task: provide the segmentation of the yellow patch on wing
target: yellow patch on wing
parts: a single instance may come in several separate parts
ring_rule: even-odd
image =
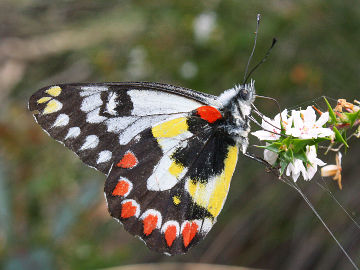
[[[175,205],[179,205],[181,201],[179,197],[180,196],[173,196],[173,202]]]
[[[190,180],[188,183],[187,189],[190,194],[195,202],[199,205],[207,209],[213,216],[213,217],[217,217],[221,210],[227,196],[232,176],[235,169],[236,164],[238,155],[238,147],[234,146],[230,146],[228,149],[228,153],[226,158],[224,161],[224,170],[221,174],[210,179],[208,183],[202,183]]]
[[[54,97],[58,96],[58,94],[59,96],[62,90],[59,86],[54,86],[50,88],[45,91],[48,94]]]
[[[188,130],[187,119],[184,117],[180,117],[182,118],[177,118],[160,124],[153,127],[152,130],[153,136],[156,138],[165,138],[174,137],[179,135],[187,131]]]
[[[52,98],[50,97],[43,97],[38,100],[37,101],[38,104],[44,103],[50,100]]]
[[[43,114],[48,114],[53,113],[60,110],[62,107],[63,106],[62,103],[57,100],[53,99],[54,100],[49,101],[46,106],[44,110],[43,109]]]
[[[178,177],[180,175],[184,168],[182,165],[175,162],[172,162],[172,163],[169,168],[169,171],[173,176]]]

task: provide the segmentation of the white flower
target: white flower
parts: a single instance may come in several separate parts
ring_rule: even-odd
[[[301,139],[309,139],[313,138],[333,136],[334,132],[329,128],[323,128],[323,125],[327,123],[329,118],[329,113],[327,112],[323,113],[317,121],[315,111],[311,106],[308,106],[306,110],[297,111],[293,110],[292,112],[292,116],[294,124],[294,127],[286,129],[286,135],[292,135],[293,137],[297,137]]]
[[[270,165],[274,165],[278,157],[278,154],[274,152],[267,149],[265,149],[264,152],[264,160],[268,162]],[[268,143],[265,145],[269,145]]]
[[[307,146],[307,150],[306,155],[310,164],[307,164],[307,179],[303,178],[306,180],[311,180],[314,176],[317,170],[317,166],[323,166],[327,164],[318,158],[317,157],[316,148],[313,144],[312,146]]]
[[[255,136],[260,140],[278,140],[280,137],[281,128],[280,121],[282,118],[282,124],[285,129],[285,131],[287,126],[291,126],[292,122],[292,117],[288,118],[287,114],[287,110],[285,109],[281,114],[281,119],[279,114],[276,115],[273,120],[265,116],[264,116],[262,120],[261,127],[264,129],[262,130],[257,131],[250,133]]]
[[[317,167],[327,165],[323,161],[318,158],[317,157],[316,148],[313,144],[312,146],[307,146],[306,156],[310,164],[306,164],[306,166],[305,166],[303,161],[299,159],[294,159],[294,162],[289,164],[287,167],[286,174],[288,176],[292,175],[291,176],[296,183],[297,180],[301,173],[302,175],[304,180],[311,180],[314,176],[317,170]]]
[[[307,178],[307,173],[304,165],[302,160],[298,159],[294,159],[294,162],[289,164],[287,167],[286,171],[286,175],[288,176],[292,175],[291,176],[293,179],[295,183],[302,172],[303,175],[303,179]]]

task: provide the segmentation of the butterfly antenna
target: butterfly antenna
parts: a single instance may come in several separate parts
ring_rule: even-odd
[[[248,118],[257,125],[262,128],[261,124],[253,117],[251,116]],[[283,135],[277,132],[266,129],[263,129],[263,130],[276,135],[283,136]],[[275,128],[278,129],[275,125],[274,127],[270,122],[266,122],[271,125]]]
[[[265,55],[260,62],[256,65],[255,66],[244,79],[243,85],[244,84],[245,84],[251,75],[261,64],[265,62],[270,54],[271,51],[275,45],[277,41],[277,39],[275,38],[273,38],[272,43],[270,47],[267,51]]]
[[[278,101],[277,100],[277,99],[271,97],[259,95],[255,95],[256,98],[268,99],[276,103],[277,106],[280,114],[281,116],[281,107]],[[255,108],[257,107],[253,104],[251,105]]]
[[[249,66],[251,62],[256,46],[257,40],[258,31],[260,22],[261,16],[260,14],[257,14],[257,22],[255,36],[253,48],[247,63],[244,75],[244,79],[243,84],[245,84],[248,78],[247,74],[248,72]]]
[[[258,95],[256,95],[256,98],[260,98],[267,99],[271,100],[276,103],[277,106],[279,111],[280,119],[281,123],[283,123],[282,115],[281,114],[281,108],[279,102],[278,103],[277,99],[270,97]],[[263,118],[264,115],[260,112],[254,104],[251,104],[254,110],[259,116]]]

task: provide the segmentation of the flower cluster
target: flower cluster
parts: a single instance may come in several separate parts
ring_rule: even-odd
[[[318,166],[323,166],[327,164],[317,157],[316,145],[321,141],[326,140],[331,140],[335,135],[333,130],[323,126],[329,121],[329,113],[325,112],[317,119],[315,111],[310,105],[306,110],[297,111],[293,110],[290,117],[285,109],[281,114],[276,115],[274,119],[263,117],[261,126],[264,129],[251,133],[259,139],[266,141],[264,155],[264,159],[272,165],[280,165],[281,174],[286,171],[286,175],[292,177],[295,182],[301,174],[304,180],[308,180],[312,179],[316,172]]]
[[[321,175],[325,177],[333,176],[333,180],[337,181],[340,189],[342,189],[341,176],[341,154],[339,151],[343,146],[348,147],[348,140],[353,137],[360,138],[360,102],[355,100],[354,104],[346,101],[345,99],[339,99],[335,108],[332,108],[326,98],[324,98],[328,111],[322,112],[312,105],[303,110],[292,110],[290,115],[286,109],[272,119],[264,116],[261,124],[262,130],[255,131],[251,134],[261,140],[266,142],[265,146],[258,146],[264,149],[264,159],[273,166],[280,168],[280,175],[285,174],[292,177],[295,182],[301,175],[304,180],[311,180],[314,176],[319,166],[321,167]],[[326,149],[325,154],[331,150],[336,152],[336,165],[328,165],[317,157],[319,144],[326,141],[329,143],[327,147],[320,146]],[[315,116],[318,112],[319,117]]]

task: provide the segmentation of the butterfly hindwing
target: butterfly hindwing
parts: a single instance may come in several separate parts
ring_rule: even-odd
[[[180,116],[202,105],[214,102],[213,96],[174,86],[156,83],[108,83],[104,84],[68,84],[44,87],[31,96],[29,103],[29,109],[34,112],[35,119],[50,136],[61,142],[77,154],[84,163],[107,174],[114,160],[114,156],[134,137],[144,129],[164,120]]]
[[[127,145],[114,164],[105,183],[105,195],[107,199],[109,211],[113,217],[123,223],[126,230],[144,240],[149,247],[157,251],[173,255],[184,253],[205,236],[214,224],[226,198],[232,174],[234,170],[237,158],[237,147],[234,141],[215,128],[221,120],[221,115],[215,108],[208,106],[202,106],[186,116],[165,121],[143,131]]]

